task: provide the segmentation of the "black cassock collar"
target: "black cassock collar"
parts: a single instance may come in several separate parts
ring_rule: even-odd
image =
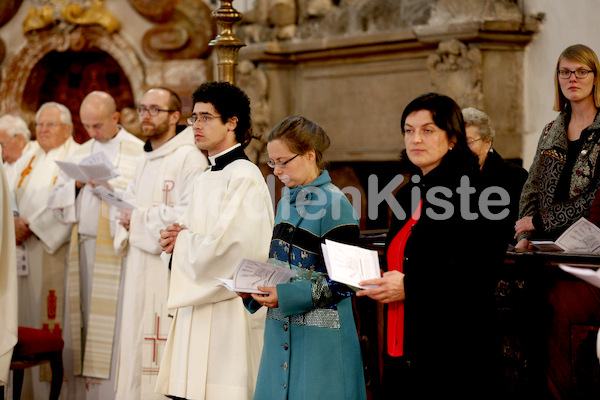
[[[211,171],[219,171],[223,170],[226,166],[236,160],[240,159],[249,160],[241,146],[240,146],[220,156],[215,159],[215,164],[211,166]]]

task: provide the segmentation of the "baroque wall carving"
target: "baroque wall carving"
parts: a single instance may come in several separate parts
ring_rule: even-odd
[[[5,75],[0,85],[3,95],[0,101],[0,113],[15,112],[24,116],[27,120],[32,121],[32,112],[23,104],[26,88],[36,65],[48,54],[52,52],[63,53],[69,51],[75,52],[98,51],[106,53],[116,61],[128,79],[135,102],[139,101],[145,89],[144,80],[145,76],[144,69],[135,52],[125,40],[118,33],[108,34],[105,29],[98,27],[78,27],[67,33],[56,30],[45,30],[27,36],[27,43],[10,59],[4,69]]]
[[[403,148],[402,140],[396,136],[398,123],[394,119],[410,100],[422,93],[436,91],[452,96],[462,107],[472,106],[485,110],[493,119],[498,132],[497,149],[507,158],[520,157],[521,143],[518,139],[524,131],[524,118],[519,111],[522,105],[522,75],[513,70],[522,71],[523,51],[539,28],[540,16],[524,15],[518,0],[257,0],[254,9],[247,13],[235,34],[248,44],[240,52],[241,59],[249,60],[268,74],[271,126],[285,115],[300,114],[317,121],[331,132],[333,140],[329,155],[336,161],[392,161]],[[379,131],[378,143],[363,140],[365,131]],[[499,61],[511,65],[514,70],[496,69]],[[385,126],[380,126],[381,114],[389,116]],[[358,122],[353,120],[355,115],[362,115]]]
[[[453,98],[462,108],[467,107],[475,107],[481,109],[483,105],[482,76],[482,55],[480,50],[474,45],[467,45],[455,39],[440,42],[438,48],[435,53],[430,55],[427,61],[427,65],[430,72],[432,84],[436,91],[447,95]]]
[[[103,0],[71,0],[67,1],[57,0],[32,0],[34,6],[29,7],[27,15],[23,22],[23,32],[26,34],[56,26],[63,31],[71,29],[77,26],[88,25],[99,25],[103,27],[110,33],[116,32],[120,27],[119,21],[112,13],[105,9]]]
[[[142,48],[146,56],[153,60],[189,59],[208,57],[211,49],[208,45],[215,35],[216,29],[211,17],[211,9],[201,0],[181,0],[177,1],[165,0],[128,0],[140,15],[158,24],[145,33],[142,42]]]
[[[424,24],[428,20],[434,0],[296,0],[257,0],[254,9],[244,15],[243,25],[238,28],[240,38],[249,43],[253,43],[274,40],[305,39],[380,32],[409,27],[416,24]]]
[[[238,29],[238,36],[248,43],[255,43],[275,40],[308,39],[382,32],[411,28],[423,33],[447,32],[449,27],[469,23],[481,24],[487,30],[519,30],[524,22],[530,22],[531,18],[523,16],[516,0],[332,0],[256,0],[255,8],[245,14],[241,25]]]

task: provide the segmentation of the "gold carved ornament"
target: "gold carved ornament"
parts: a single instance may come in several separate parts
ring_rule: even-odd
[[[105,28],[109,34],[117,31],[120,27],[120,22],[113,14],[104,8],[103,0],[95,0],[89,7],[84,9],[82,5],[78,3],[68,3],[60,8],[61,17],[66,21],[74,25],[99,25]],[[25,34],[31,31],[45,29],[51,26],[54,22],[54,13],[55,7],[60,7],[59,0],[53,0],[52,5],[47,4],[37,8],[33,7],[29,7],[27,16],[23,22],[23,31]]]

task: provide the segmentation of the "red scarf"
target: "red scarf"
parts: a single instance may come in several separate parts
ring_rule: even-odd
[[[404,325],[404,301],[397,301],[389,304],[387,315],[388,320],[387,333],[387,348],[388,354],[394,357],[399,357],[403,355]],[[412,231],[412,227],[417,223],[421,213],[422,203],[421,199],[411,218],[410,218],[396,235],[391,242],[387,252],[387,261],[388,271],[396,270],[403,273],[404,250],[407,241]]]

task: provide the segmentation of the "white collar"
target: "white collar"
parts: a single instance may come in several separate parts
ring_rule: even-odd
[[[209,160],[211,165],[215,165],[216,164],[215,160],[219,157],[241,146],[240,142],[239,144],[238,142],[237,144],[215,155],[211,156],[208,157]]]

